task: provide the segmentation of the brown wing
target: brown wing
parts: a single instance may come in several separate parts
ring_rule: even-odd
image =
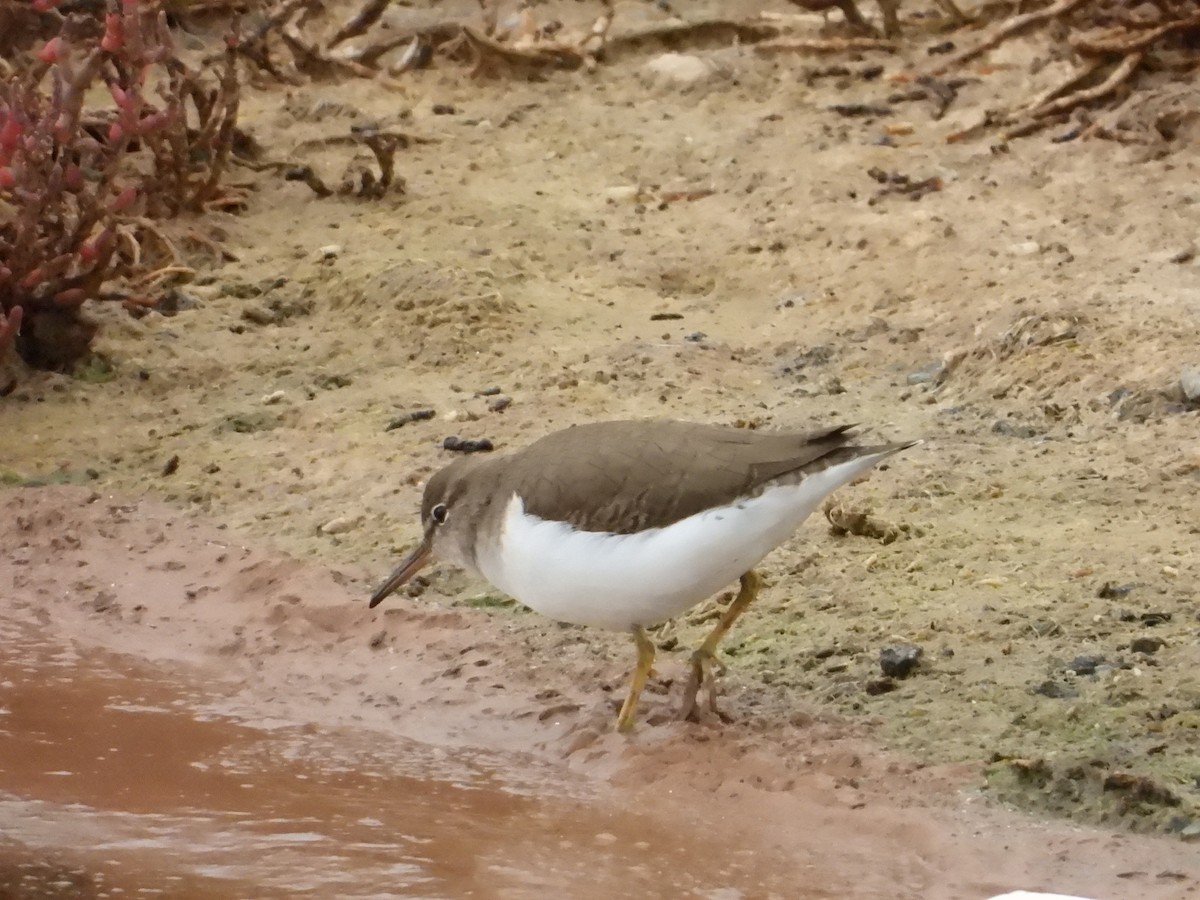
[[[513,487],[524,497],[527,511],[542,518],[569,522],[581,530],[627,533],[647,528],[666,526],[710,507],[725,504],[755,492],[776,479],[818,470],[860,454],[867,449],[849,446],[849,425],[804,434],[759,432],[735,428],[668,421],[590,423],[554,433],[534,443],[513,462]]]

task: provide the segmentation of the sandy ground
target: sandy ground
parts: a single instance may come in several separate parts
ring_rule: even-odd
[[[661,47],[585,73],[556,73],[542,80],[473,81],[449,66],[409,74],[402,94],[354,81],[250,90],[242,121],[273,157],[305,159],[335,182],[354,154],[303,144],[369,120],[429,138],[398,157],[408,192],[374,202],[316,197],[303,185],[257,174],[248,214],[205,221],[240,258],[183,288],[184,311],[134,320],[107,308],[97,348],[113,370],[102,377],[31,376],[1,402],[0,457],[5,481],[5,555],[19,603],[54,626],[137,655],[208,665],[219,659],[263,674],[263,690],[245,694],[246,709],[347,720],[432,741],[547,754],[622,783],[716,789],[731,767],[779,786],[824,779],[811,793],[760,789],[728,807],[749,820],[767,795],[781,817],[835,804],[842,741],[852,741],[867,791],[904,829],[952,785],[984,787],[986,797],[1124,830],[1194,833],[1200,808],[1199,414],[1180,400],[1178,376],[1197,356],[1198,264],[1171,261],[1194,242],[1197,162],[1192,145],[1159,150],[1100,142],[943,143],[944,135],[1061,75],[1042,38],[1003,47],[940,122],[919,104],[896,104],[890,117],[841,118],[831,103],[881,103],[894,88],[855,73],[920,63],[937,35],[913,27],[901,53],[837,60],[850,74],[816,77],[828,60],[756,55],[751,48],[704,51],[717,73],[687,90],[646,77],[641,68]],[[460,572],[438,567],[407,596],[369,613],[361,601],[416,536],[421,481],[445,461],[444,436],[489,437],[501,452],[575,421],[657,415],[782,429],[850,420],[887,439],[925,437],[926,443],[840,498],[896,528],[897,541],[833,536],[816,520],[764,564],[768,588],[728,641],[724,699],[736,725],[722,733],[663,724],[686,650],[704,634],[712,605],[660,632],[665,660],[639,736],[624,746],[601,728],[633,659],[627,638],[564,628],[519,610]],[[74,573],[77,553],[119,568],[145,598],[87,612],[110,576]],[[879,649],[903,641],[924,647],[923,668],[879,694]],[[922,200],[876,195],[872,167],[945,182]],[[1060,827],[1004,820],[1006,831],[1035,846]],[[929,770],[890,772],[869,746]],[[398,415],[434,408],[435,418],[387,431]],[[1102,858],[1129,838],[1080,838]],[[1152,879],[1127,895],[1186,896]],[[698,200],[655,201],[661,191],[713,191]],[[499,412],[477,391],[494,386],[513,401]],[[913,130],[880,146],[885,125],[903,122]],[[586,23],[596,10],[573,5],[561,14]]]
[[[9,491],[0,503],[9,560],[0,570],[0,586],[14,598],[5,621],[154,664],[172,681],[202,685],[207,720],[216,712],[248,722],[302,723],[315,744],[348,731],[372,733],[385,744],[411,739],[431,747],[483,750],[502,759],[507,778],[552,798],[561,790],[546,767],[564,768],[589,780],[594,808],[632,811],[610,833],[617,859],[643,840],[680,867],[646,883],[644,866],[632,866],[622,883],[646,896],[715,896],[682,888],[690,875],[713,887],[731,879],[745,897],[982,898],[1013,887],[1067,890],[1098,898],[1183,898],[1200,893],[1193,848],[1178,841],[1036,822],[982,801],[972,766],[930,764],[880,749],[867,728],[796,713],[791,723],[747,715],[738,727],[672,723],[664,697],[645,705],[650,722],[629,738],[611,732],[612,703],[597,697],[600,685],[618,686],[619,663],[598,664],[573,640],[574,652],[543,653],[547,640],[475,611],[397,608],[381,615],[367,611],[342,573],[248,547],[221,528],[181,518],[175,509],[150,500],[129,503],[79,487]],[[518,870],[572,833],[571,825],[530,816],[497,839],[468,841],[455,855],[477,860],[479,876],[455,879],[456,896],[544,897],[540,890],[511,893],[488,889],[484,861],[500,852]],[[135,797],[138,812],[158,809],[160,767],[149,754]],[[560,886],[571,897],[619,896],[596,872]],[[115,772],[90,790],[101,807],[112,805],[124,778]],[[176,741],[151,732],[141,737],[168,757],[180,752]],[[378,808],[403,796],[374,788]],[[303,807],[302,786],[292,781],[283,789]],[[64,828],[59,852],[79,851]],[[576,812],[581,829],[592,819]]]

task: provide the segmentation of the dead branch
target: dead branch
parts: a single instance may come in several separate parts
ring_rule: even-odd
[[[320,7],[320,0],[285,0],[276,10],[260,22],[258,26],[240,37],[236,43],[234,49],[240,52],[246,47],[260,43],[266,38],[268,34],[279,29],[282,24],[290,20],[298,13],[313,15]],[[207,64],[220,56],[219,55],[205,60]]]
[[[314,78],[330,79],[346,74],[362,78],[373,78],[377,75],[376,71],[351,60],[341,60],[322,53],[304,38],[295,24],[288,24],[281,27],[279,36],[293,57],[297,71]]]
[[[1091,88],[1085,89],[1043,104],[1031,111],[1029,115],[1036,119],[1066,112],[1082,104],[1097,100],[1113,92],[1123,83],[1130,78],[1144,59],[1145,53],[1140,51],[1128,54],[1103,82]]]
[[[557,43],[533,44],[525,47],[510,46],[483,34],[471,27],[464,25],[461,29],[463,44],[471,58],[471,76],[494,73],[505,68],[530,69],[557,68],[572,71],[583,66],[588,55],[576,47]]]
[[[406,32],[383,42],[362,47],[354,52],[353,58],[361,64],[370,67],[376,67],[381,57],[402,46],[411,46],[416,42],[416,47],[423,47],[430,51],[461,36],[461,27],[458,23],[445,22]]]
[[[1008,39],[1033,27],[1054,22],[1058,30],[1054,40],[1071,48],[1077,61],[1075,71],[1042,91],[1019,108],[1005,113],[989,113],[982,122],[947,136],[949,142],[959,141],[997,124],[1006,127],[1005,139],[1028,135],[1080,108],[1110,103],[1126,84],[1131,84],[1141,70],[1159,71],[1164,67],[1180,70],[1180,57],[1157,60],[1154,65],[1146,65],[1150,53],[1177,45],[1189,53],[1188,42],[1200,34],[1200,10],[1192,0],[1156,3],[1148,10],[1131,11],[1124,4],[1091,0],[1059,0],[1043,9],[1010,18],[977,44],[939,63],[930,73],[936,75],[974,59]],[[1055,138],[1056,143],[1118,131],[1110,126],[1097,126],[1088,115],[1078,119],[1075,127]],[[1182,66],[1195,66],[1191,55],[1183,57]],[[1160,130],[1160,136],[1170,138],[1171,128]],[[1130,136],[1122,131],[1120,140],[1130,140]]]
[[[1009,39],[1035,26],[1064,15],[1093,0],[1058,0],[1058,2],[1046,8],[1010,18],[978,44],[946,58],[926,73],[936,77],[944,74],[978,57]]]
[[[342,42],[350,38],[359,36],[367,32],[382,16],[392,0],[368,0],[356,15],[347,21],[326,44],[326,49],[330,50]]]
[[[1090,32],[1071,36],[1068,41],[1075,51],[1085,55],[1124,54],[1146,49],[1163,37],[1173,32],[1200,27],[1200,12],[1191,16],[1169,22],[1139,34],[1132,34],[1125,28],[1102,29],[1100,33]]]
[[[351,134],[335,135],[307,140],[295,145],[292,152],[299,153],[323,147],[334,146],[356,145],[366,143],[361,135],[370,131],[373,126],[361,126],[351,129]],[[413,144],[436,144],[441,142],[438,138],[391,130],[382,132],[378,130],[371,132],[387,140],[394,142],[398,149],[404,149]]]
[[[151,236],[158,242],[164,256],[168,261],[167,266],[179,266],[183,265],[181,256],[177,248],[157,224],[145,217],[131,217],[130,224],[136,226],[138,233]],[[140,241],[134,239],[135,245],[139,245]]]
[[[764,41],[783,37],[790,32],[789,26],[764,17],[748,21],[717,18],[689,22],[660,24],[638,31],[612,36],[606,46],[604,56],[606,61],[612,62],[624,56],[645,52],[649,49],[666,49],[671,50],[716,48],[739,44],[759,45]]]
[[[226,262],[236,262],[240,261],[238,256],[227,248],[218,244],[217,242],[193,229],[182,236],[182,240],[196,245],[208,251],[217,265]]]
[[[324,182],[309,165],[301,165],[288,168],[284,175],[286,181],[301,181],[311,188],[318,197],[325,198],[332,196],[335,192],[327,186]]]
[[[197,274],[196,270],[190,267],[182,265],[168,265],[148,273],[135,281],[134,290],[144,291],[167,278],[180,275],[186,276],[186,280],[192,280]]]
[[[1040,108],[1062,94],[1074,88],[1088,80],[1101,66],[1099,61],[1092,60],[1085,63],[1082,69],[1072,73],[1067,79],[1047,89],[1038,95],[1027,104],[1026,109],[1031,110]]]
[[[870,50],[879,50],[894,52],[899,48],[896,42],[887,39],[869,38],[842,38],[820,39],[796,38],[780,38],[760,42],[755,45],[755,52],[766,55],[789,52],[803,52],[821,54],[855,52]]]
[[[319,197],[325,198],[335,194],[352,195],[373,199],[381,198],[390,192],[405,193],[406,181],[395,172],[395,154],[415,143],[437,143],[436,139],[413,136],[403,132],[381,131],[374,125],[355,125],[349,135],[336,135],[304,142],[296,146],[294,153],[323,147],[349,145],[366,147],[373,155],[379,168],[378,176],[368,168],[352,163],[337,190],[330,188],[310,165],[304,164],[290,166],[285,173],[285,180],[305,182]]]

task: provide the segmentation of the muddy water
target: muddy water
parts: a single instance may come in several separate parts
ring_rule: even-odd
[[[73,651],[17,629],[0,629],[0,897],[170,897],[174,898],[353,897],[487,898],[668,896],[722,898],[777,896],[778,874],[769,889],[749,858],[709,845],[701,834],[667,833],[649,818],[605,804],[587,784],[567,782],[563,773],[542,775],[527,761],[474,757],[360,733],[333,731],[288,723],[249,723],[213,713],[204,685],[115,654]]]

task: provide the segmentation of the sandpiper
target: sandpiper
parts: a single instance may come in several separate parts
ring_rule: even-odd
[[[753,568],[773,549],[785,541],[830,493],[918,441],[868,446],[854,445],[847,425],[806,433],[779,433],[674,421],[650,420],[583,424],[555,432],[508,456],[459,459],[431,476],[425,488],[421,510],[423,539],[369,599],[373,608],[435,557],[465,567],[533,610],[558,621],[632,633],[637,649],[637,664],[617,722],[618,730],[629,731],[656,652],[644,629],[675,617],[740,578],[740,591],[693,656],[680,716],[695,718],[699,688],[706,687],[709,704],[715,712],[714,667],[719,641],[758,593],[759,579]]]

